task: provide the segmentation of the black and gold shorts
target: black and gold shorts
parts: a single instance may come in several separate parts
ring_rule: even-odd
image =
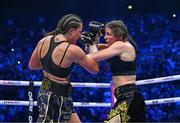
[[[145,114],[145,110],[146,108],[143,96],[141,94],[137,89],[136,85],[134,84],[130,84],[126,85],[119,87],[115,89],[115,95],[117,99],[117,100],[113,108],[110,112],[107,118],[104,122],[107,123],[114,123],[119,122],[117,123],[126,122],[145,122],[146,117]]]
[[[46,80],[47,81],[42,81],[42,84],[40,90],[38,94],[38,98],[37,102],[39,111],[39,116],[37,120],[37,122],[66,122],[70,120],[71,116],[71,114],[75,112],[75,110],[73,106],[73,101],[71,95],[70,97],[71,91],[69,91],[71,87],[69,84],[59,84],[55,83],[57,85],[53,85],[54,83],[50,82]]]

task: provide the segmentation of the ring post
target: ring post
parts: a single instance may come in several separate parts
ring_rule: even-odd
[[[33,121],[33,105],[34,107],[33,98],[33,94],[34,86],[34,82],[33,81],[29,81],[28,93],[29,101],[29,114],[28,119],[29,123],[32,123]]]

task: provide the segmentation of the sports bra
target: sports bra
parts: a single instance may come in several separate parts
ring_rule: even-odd
[[[113,57],[108,60],[109,62],[109,63],[112,73],[113,76],[124,75],[136,75],[136,60],[132,61],[124,61],[120,59],[120,56],[115,56]],[[133,41],[129,41],[130,44],[134,47],[135,51],[136,52],[137,52],[137,48],[138,48],[135,42]]]
[[[68,76],[72,70],[72,69],[74,65],[74,63],[72,63],[70,67],[66,68],[60,67],[61,64],[64,58],[69,46],[71,45],[69,43],[65,50],[62,58],[60,61],[59,65],[57,65],[53,62],[52,58],[52,54],[55,48],[60,45],[64,42],[65,42],[67,41],[55,42],[54,39],[54,35],[51,39],[49,48],[47,53],[42,59],[41,57],[41,61],[44,71],[45,71],[55,76],[63,78]],[[41,53],[42,48],[41,46],[40,53]]]

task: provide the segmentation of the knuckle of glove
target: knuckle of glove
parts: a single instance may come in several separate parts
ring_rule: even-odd
[[[92,34],[89,32],[82,32],[81,35],[80,40],[84,42],[83,43],[87,44],[91,44],[92,45],[94,43],[95,39],[93,38],[93,34]]]

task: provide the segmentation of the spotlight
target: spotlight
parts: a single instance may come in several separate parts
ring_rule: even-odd
[[[18,61],[18,65],[19,64],[22,62]]]
[[[176,16],[176,14],[173,14],[174,19]]]
[[[131,10],[132,9],[132,5],[128,5],[128,9]]]
[[[11,51],[13,52],[14,50],[12,47]]]

